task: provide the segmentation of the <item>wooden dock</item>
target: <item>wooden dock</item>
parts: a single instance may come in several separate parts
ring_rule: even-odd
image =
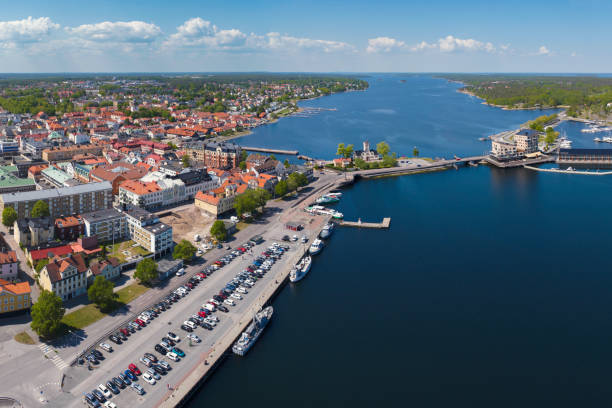
[[[300,153],[296,150],[292,150],[272,149],[268,148],[250,147],[242,146],[242,149],[248,151],[260,152],[278,154],[293,155],[297,155]]]
[[[362,222],[360,218],[358,221],[340,221],[338,225],[344,226],[362,228],[381,229],[385,229],[390,227],[391,218],[387,217],[382,219],[384,220],[381,223]]]

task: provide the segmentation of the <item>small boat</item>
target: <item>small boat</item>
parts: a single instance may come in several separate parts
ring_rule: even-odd
[[[337,211],[333,211],[331,215],[332,215],[332,218],[339,219],[343,219],[343,215],[342,213]]]
[[[324,245],[322,240],[318,239],[315,239],[309,248],[309,253],[313,255],[318,254],[322,249]]]
[[[312,259],[310,256],[306,256],[296,265],[292,269],[289,277],[291,282],[296,282],[304,278],[309,271],[311,267],[312,263]]]
[[[602,140],[600,138],[596,137],[592,140],[597,143],[602,142]]]
[[[326,195],[333,197],[340,198],[342,197],[342,193],[340,192],[331,192]]]
[[[329,237],[332,233],[334,228],[334,224],[330,222],[331,223],[328,223],[324,226],[319,235],[320,238],[325,239]]]
[[[328,204],[335,203],[339,201],[339,198],[335,196],[332,196],[328,194],[326,194],[316,199],[316,203],[319,204]]]

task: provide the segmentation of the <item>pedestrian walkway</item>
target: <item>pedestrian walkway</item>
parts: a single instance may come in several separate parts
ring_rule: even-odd
[[[59,370],[61,370],[69,366],[69,364],[64,361],[58,354],[54,352],[51,347],[43,343],[38,346],[42,353],[54,363]],[[50,352],[53,356],[49,356]]]

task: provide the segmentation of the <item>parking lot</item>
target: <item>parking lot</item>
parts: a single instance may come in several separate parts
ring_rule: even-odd
[[[186,331],[180,328],[184,321],[199,311],[202,304],[217,294],[233,278],[251,264],[257,256],[271,245],[274,241],[268,241],[254,247],[251,251],[237,257],[227,265],[216,271],[197,285],[190,292],[152,320],[144,327],[129,336],[128,340],[119,345],[113,343],[109,340],[104,341],[113,347],[114,351],[110,353],[98,348],[105,357],[98,365],[92,365],[90,369],[87,363],[68,368],[65,373],[64,392],[57,400],[50,401],[50,406],[83,406],[82,396],[122,373],[133,363],[144,373],[147,367],[138,360],[147,352],[161,359],[162,355],[154,350],[154,346],[170,331],[182,338],[177,345],[186,355],[178,363],[163,357],[173,368],[165,375],[161,375],[154,385],[147,383],[140,375],[136,382],[144,389],[145,395],[139,395],[128,386],[109,399],[119,407],[137,405],[150,406],[161,399],[176,384],[209,352],[212,346],[220,337],[243,319],[245,311],[258,301],[259,293],[281,268],[291,269],[291,260],[297,249],[303,250],[304,243],[283,243],[290,248],[252,288],[247,288],[248,294],[242,294],[243,300],[234,299],[236,306],[225,305],[229,310],[228,314],[217,310],[214,314],[220,319],[213,331],[198,327],[193,331],[202,341],[198,343],[188,340]],[[186,271],[190,276],[203,269],[191,267]]]

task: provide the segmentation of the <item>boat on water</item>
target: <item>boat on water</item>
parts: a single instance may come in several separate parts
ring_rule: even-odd
[[[269,306],[256,313],[251,323],[241,335],[239,339],[234,344],[232,347],[232,351],[237,355],[244,356],[252,346],[261,334],[273,315],[273,306]]]
[[[298,264],[293,267],[290,273],[290,282],[297,282],[304,278],[311,268],[312,262],[312,258],[309,256],[305,256],[307,257],[302,258]]]
[[[342,197],[342,193],[340,192],[330,192],[326,195],[333,197],[340,198]]]
[[[339,201],[339,198],[330,196],[328,195],[323,195],[315,200],[317,204],[328,204],[335,203]]]
[[[322,240],[318,239],[315,239],[309,248],[309,253],[313,255],[318,254],[322,249],[324,245]]]
[[[324,239],[328,238],[332,234],[334,227],[334,223],[330,223],[332,222],[328,223],[324,226],[319,235],[320,238]]]
[[[594,142],[598,143],[602,141],[600,138],[596,137],[592,140],[594,140]]]

